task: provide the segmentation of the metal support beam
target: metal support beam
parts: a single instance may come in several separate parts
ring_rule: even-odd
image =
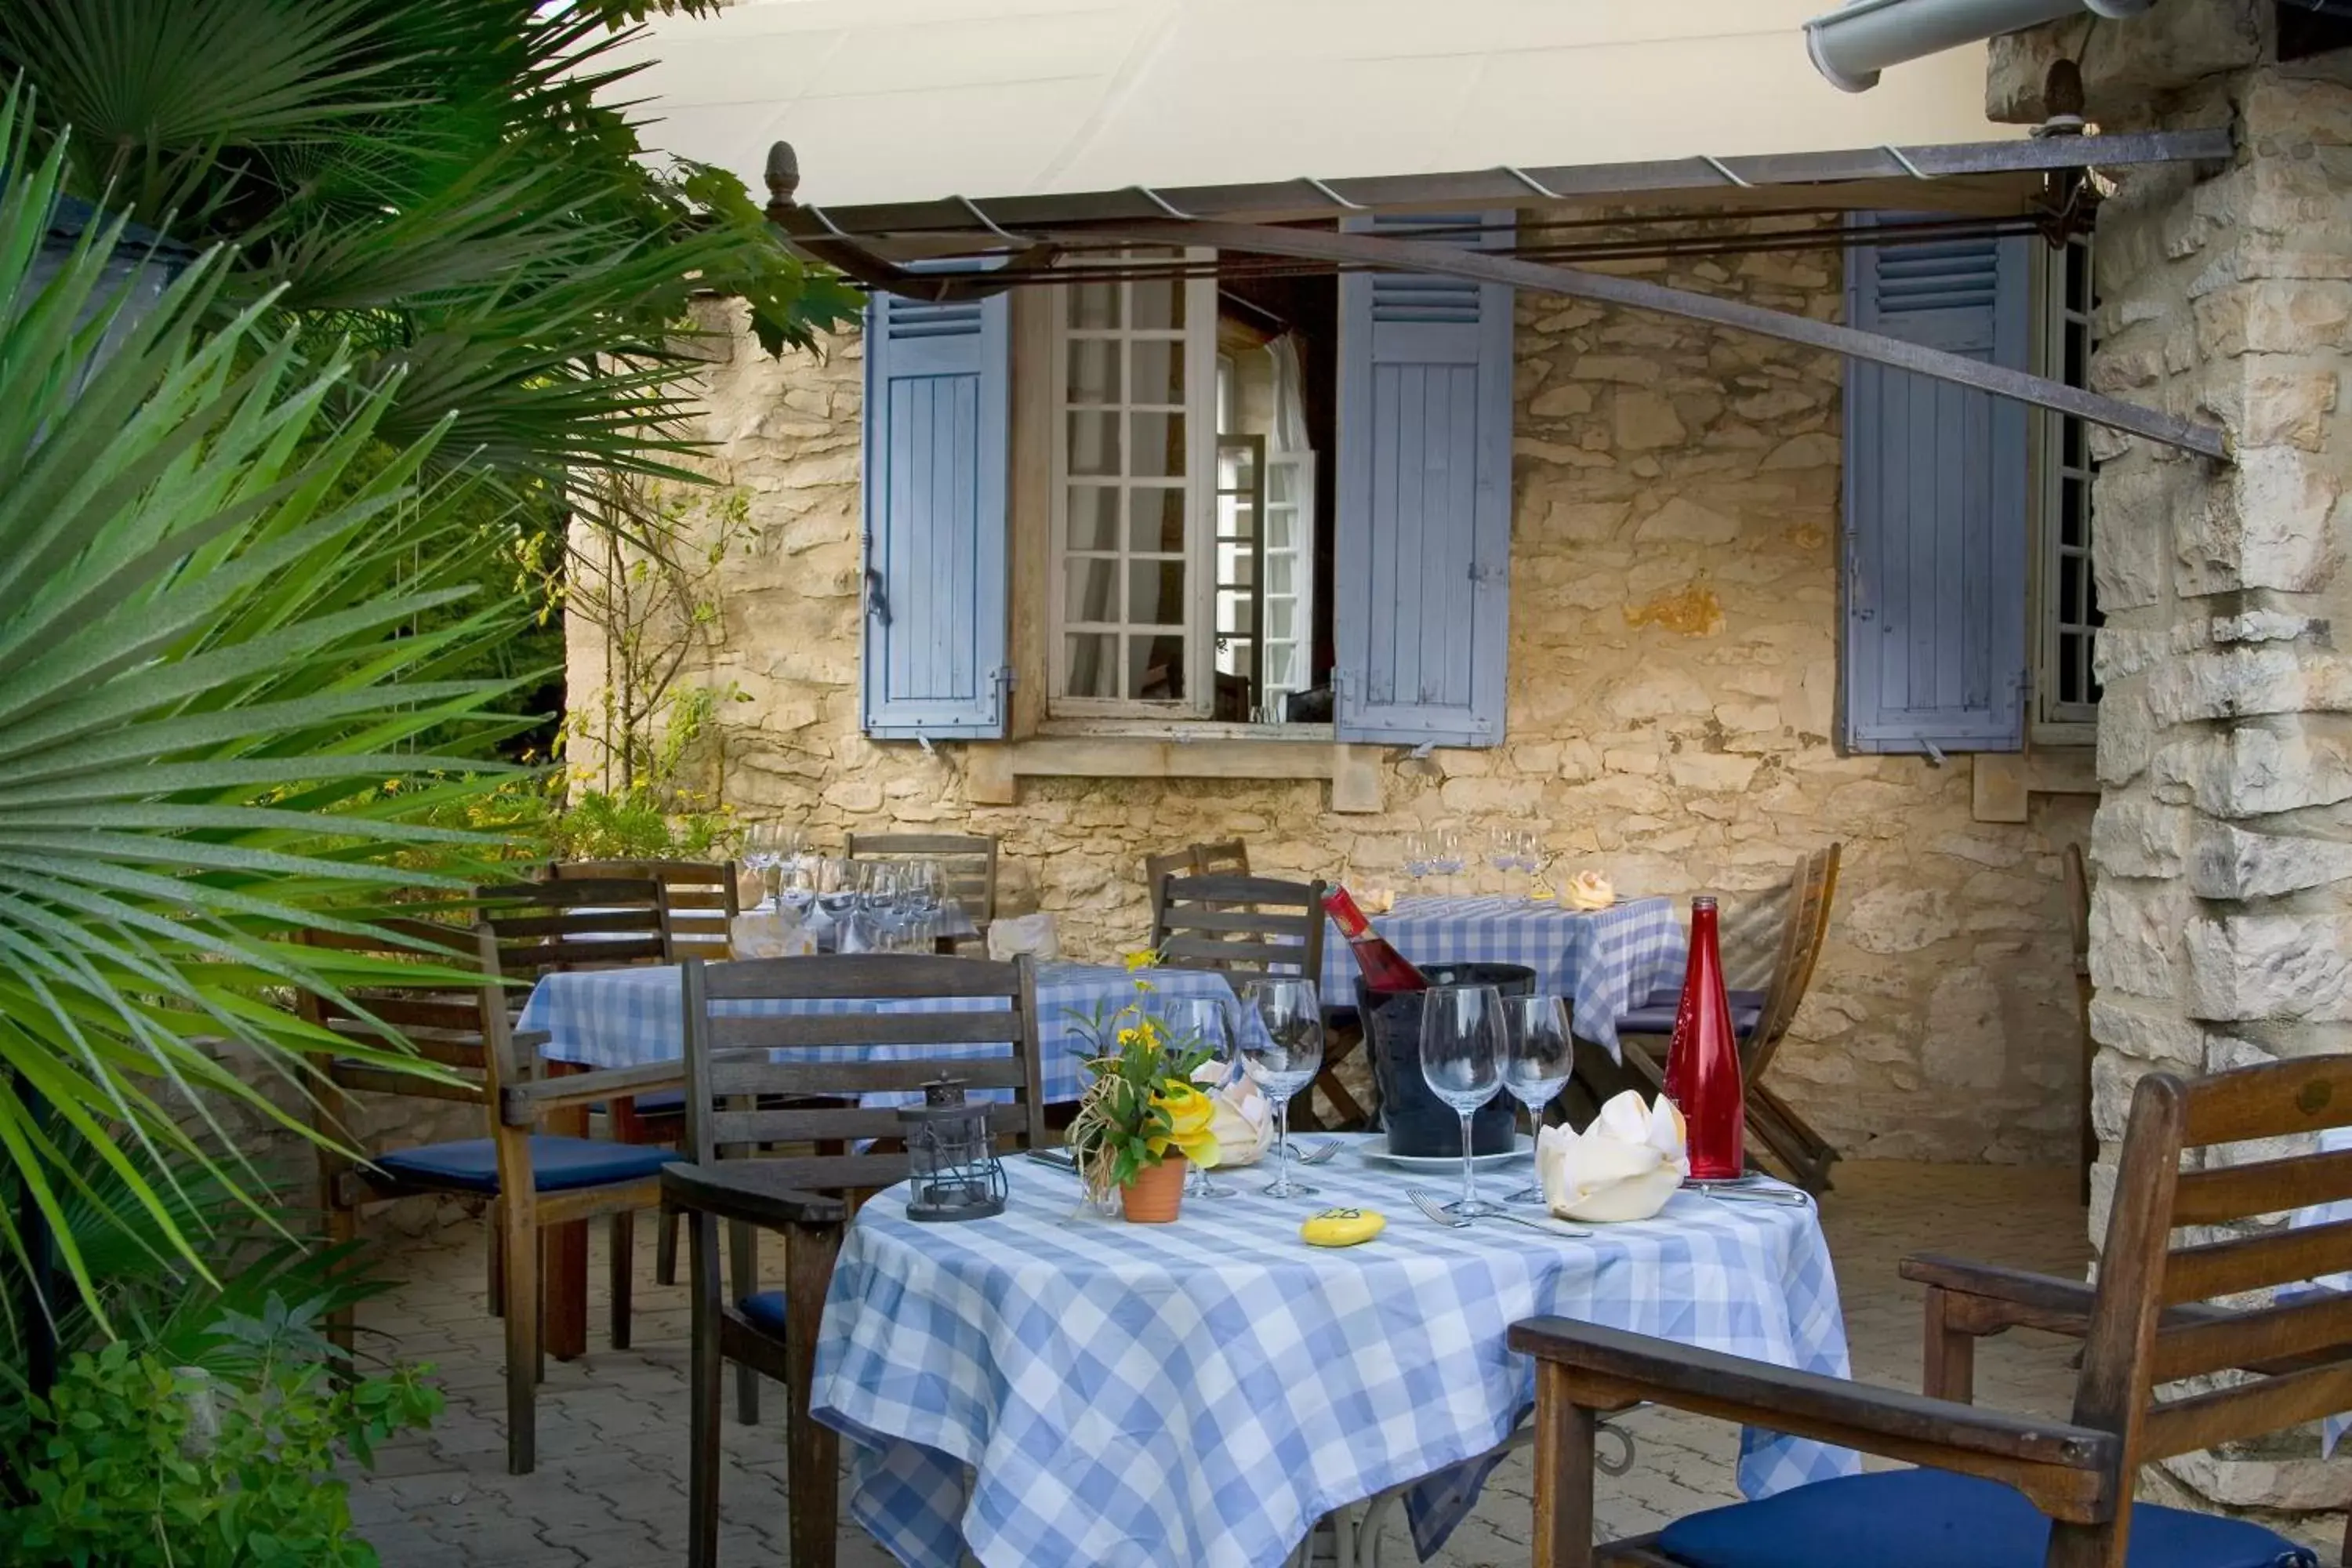
[[[2033,405],[2217,460],[2230,460],[2230,438],[2221,429],[2034,375],[1890,337],[1716,297],[1623,278],[1402,239],[1216,221],[1130,220],[1037,237],[1050,244],[1121,239],[1155,247],[1201,246],[1442,276],[1580,299],[1710,322],[1889,366]]]

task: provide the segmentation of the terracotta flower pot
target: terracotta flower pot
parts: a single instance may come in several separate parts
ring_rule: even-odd
[[[1121,1191],[1122,1212],[1126,1220],[1132,1223],[1173,1223],[1179,1216],[1188,1162],[1183,1156],[1171,1153],[1156,1165],[1145,1166]]]

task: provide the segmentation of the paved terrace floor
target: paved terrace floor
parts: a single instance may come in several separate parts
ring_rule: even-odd
[[[683,1289],[652,1283],[650,1248],[641,1242],[633,1349],[615,1352],[603,1342],[604,1227],[595,1228],[591,1352],[571,1364],[551,1362],[540,1396],[538,1473],[517,1479],[504,1473],[500,1328],[483,1308],[485,1228],[478,1222],[400,1246],[389,1267],[405,1284],[362,1311],[362,1326],[392,1331],[399,1355],[434,1363],[450,1405],[436,1429],[385,1447],[374,1474],[355,1476],[352,1511],[388,1568],[633,1568],[683,1561],[686,1533],[688,1306]],[[1857,1376],[1916,1389],[1921,1340],[1918,1291],[1895,1278],[1900,1256],[1930,1248],[2080,1279],[2089,1254],[2071,1171],[1869,1163],[1842,1166],[1824,1208]],[[1599,1479],[1600,1516],[1612,1536],[1641,1533],[1696,1508],[1734,1500],[1735,1428],[1654,1409],[1630,1417],[1639,1453],[1629,1475]],[[781,1390],[769,1389],[760,1428],[725,1423],[721,1561],[727,1568],[784,1563],[786,1512]],[[2018,1413],[2063,1415],[2071,1397],[2070,1347],[2052,1337],[2021,1331],[1985,1342],[1979,1354],[1978,1399]],[[1532,1474],[1523,1454],[1498,1468],[1478,1506],[1434,1561],[1450,1568],[1498,1568],[1529,1562]],[[892,1561],[854,1525],[843,1524],[841,1568],[877,1568]],[[1385,1560],[1413,1561],[1399,1524]]]

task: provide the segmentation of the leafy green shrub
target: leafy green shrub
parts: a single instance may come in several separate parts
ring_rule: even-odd
[[[26,1422],[0,1441],[12,1494],[0,1501],[0,1568],[373,1568],[377,1553],[352,1533],[346,1485],[332,1475],[340,1453],[370,1464],[375,1445],[397,1431],[427,1426],[443,1405],[418,1367],[337,1382],[315,1303],[291,1309],[273,1295],[257,1317],[228,1312],[215,1325],[214,1371],[173,1366],[165,1357],[119,1341],[71,1357],[47,1398],[25,1401]]]

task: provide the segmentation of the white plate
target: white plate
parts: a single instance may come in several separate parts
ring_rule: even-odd
[[[1368,1162],[1409,1171],[1437,1173],[1461,1170],[1463,1161],[1458,1153],[1440,1156],[1410,1156],[1390,1153],[1384,1133],[1367,1140],[1358,1146],[1360,1154]],[[1536,1142],[1526,1133],[1516,1134],[1514,1149],[1510,1152],[1473,1156],[1471,1163],[1476,1168],[1493,1167],[1532,1157]]]

